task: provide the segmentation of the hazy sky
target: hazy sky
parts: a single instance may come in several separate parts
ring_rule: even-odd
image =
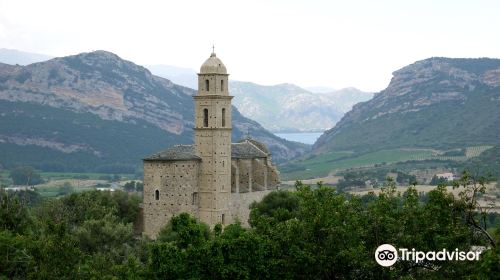
[[[348,1],[291,1],[236,1],[192,1],[188,0],[164,1],[53,0],[0,0],[0,47],[60,56],[101,49],[110,51],[139,64],[166,64],[198,69],[201,64],[209,55],[213,43],[217,54],[227,66],[232,79],[251,81],[262,84],[294,83],[303,86],[327,86],[337,88],[352,86],[368,91],[378,91],[386,87],[393,71],[415,61],[434,56],[461,57],[500,57],[500,1],[491,0],[449,1],[440,0]]]

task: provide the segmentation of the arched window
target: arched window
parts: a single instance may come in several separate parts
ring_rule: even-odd
[[[226,111],[225,108],[222,108],[222,127],[225,127],[225,115]]]
[[[155,200],[159,200],[160,195],[159,190],[155,190]]]
[[[197,192],[193,192],[195,193],[192,193],[192,205],[196,205],[197,203]]]
[[[224,80],[221,80],[221,91],[224,91]]]
[[[209,91],[209,81],[207,78],[205,81],[205,90],[208,91]]]
[[[205,108],[203,111],[204,113],[203,119],[203,123],[204,127],[208,127],[208,109]]]
[[[221,219],[222,225],[226,224],[225,223],[225,214],[222,214]]]

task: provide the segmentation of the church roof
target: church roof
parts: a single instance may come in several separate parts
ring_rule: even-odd
[[[143,159],[146,161],[163,160],[169,161],[194,160],[201,160],[200,156],[195,155],[193,145],[176,145],[164,150]]]
[[[267,154],[270,154],[270,152],[266,145],[263,143],[249,137],[246,137],[248,138],[239,141],[238,143],[242,143],[246,141],[250,142],[251,143],[257,147],[260,150]]]
[[[232,143],[231,146],[231,151],[232,149],[231,156],[233,158],[266,158],[267,154],[252,143],[248,141],[242,141],[244,142],[236,143]]]
[[[204,63],[203,63],[200,69],[200,74],[227,74],[227,71],[225,66],[222,61],[218,58],[217,58],[215,53],[213,51],[211,55]]]
[[[152,155],[148,157],[144,158],[144,161],[171,161],[194,160],[201,160],[201,158],[195,154],[194,145],[175,145],[165,150]],[[241,158],[245,159],[258,158],[266,158],[268,154],[257,147],[257,146],[252,143],[248,141],[244,141],[239,143],[231,143],[231,158]]]

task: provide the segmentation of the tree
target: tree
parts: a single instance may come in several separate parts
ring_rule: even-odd
[[[176,245],[181,248],[185,248],[189,245],[197,245],[202,243],[209,238],[210,233],[210,229],[207,225],[197,221],[197,220],[186,213],[181,213],[181,214],[172,218],[169,222],[160,232],[157,240],[161,242],[175,242]]]
[[[69,182],[65,182],[59,189],[58,195],[62,196],[65,195],[69,194],[74,192],[74,187]]]
[[[438,176],[434,175],[431,180],[430,183],[430,185],[438,186],[439,185],[446,185],[447,183],[447,182],[446,178],[440,177],[436,177]]]
[[[250,224],[255,225],[258,221],[257,217],[267,216],[268,217],[276,220],[277,222],[282,221],[286,221],[295,216],[299,206],[299,200],[295,193],[290,192],[281,190],[282,191],[278,191],[272,192],[266,196],[259,202],[255,202],[249,206],[253,213],[250,218]]]
[[[119,181],[121,178],[118,174],[114,174],[112,178],[112,181],[115,182]]]
[[[131,242],[133,238],[132,223],[127,224],[121,223],[117,217],[109,214],[102,218],[86,220],[75,230],[74,235],[78,242],[80,249],[84,252],[89,253],[119,251],[123,251],[122,247],[126,244]]]
[[[136,182],[136,191],[139,192],[143,192],[143,190],[144,184],[141,182]]]
[[[335,188],[319,185],[313,188],[298,182],[295,191],[273,191],[260,202],[251,205],[251,228],[244,228],[238,223],[223,226],[217,224],[213,230],[186,213],[173,217],[161,231],[156,241],[134,236],[131,223],[137,219],[140,197],[122,191],[110,192],[91,191],[71,194],[60,198],[43,200],[40,205],[30,206],[15,196],[0,190],[0,279],[215,279],[488,279],[499,273],[500,261],[497,243],[500,238],[500,223],[496,224],[496,230],[487,229],[476,195],[483,191],[484,180],[464,174],[459,182],[463,192],[457,198],[442,185],[427,193],[424,199],[413,186],[402,193],[398,191],[394,180],[388,179],[378,194],[372,193],[362,196],[336,192]],[[477,262],[438,261],[398,261],[390,269],[382,267],[374,261],[374,250],[384,242],[399,248],[415,248],[420,251],[452,250],[469,251],[472,246],[482,246],[486,248]],[[496,216],[488,215],[489,224],[494,223]]]
[[[478,201],[478,197],[485,193],[486,189],[485,183],[493,179],[483,176],[475,176],[465,170],[458,181],[454,182],[453,188],[463,188],[463,190],[459,193],[461,210],[463,211],[467,224],[474,228],[486,237],[491,246],[496,247],[496,240],[488,233],[486,220],[487,216],[487,208],[481,206]]]
[[[0,188],[0,230],[7,230],[12,232],[21,234],[25,232],[31,224],[31,218],[26,204],[22,201],[15,195]]]
[[[42,183],[43,181],[39,173],[35,171],[32,167],[28,166],[25,166],[21,167],[17,167],[10,171],[10,177],[15,185],[34,185]]]
[[[132,181],[125,183],[125,185],[123,187],[125,191],[130,192],[134,192],[136,189],[136,181]]]
[[[26,279],[31,268],[34,264],[34,261],[31,255],[27,252],[27,248],[32,248],[34,244],[34,240],[30,236],[26,236],[15,234],[7,230],[0,230],[0,279]]]

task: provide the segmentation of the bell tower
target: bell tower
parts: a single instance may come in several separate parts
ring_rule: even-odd
[[[198,94],[193,96],[195,105],[195,152],[202,159],[200,169],[198,193],[198,214],[201,221],[211,226],[220,223],[224,225],[230,223],[229,203],[231,192],[231,134],[232,130],[231,113],[231,99],[234,97],[229,95],[228,88],[228,76],[226,68],[213,51],[210,56],[203,64],[198,75]]]

